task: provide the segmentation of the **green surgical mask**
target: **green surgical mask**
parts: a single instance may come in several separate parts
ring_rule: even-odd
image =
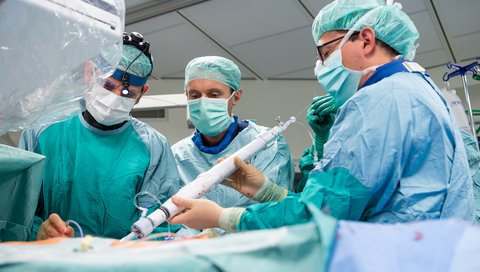
[[[228,113],[228,101],[233,95],[228,99],[210,98],[203,97],[192,100],[188,100],[187,107],[188,115],[190,120],[198,131],[207,136],[215,136],[226,130],[234,120]]]

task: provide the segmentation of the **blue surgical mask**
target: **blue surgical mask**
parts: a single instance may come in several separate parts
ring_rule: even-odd
[[[228,101],[233,95],[229,99],[209,98],[203,97],[196,99],[188,100],[187,107],[188,115],[190,120],[197,130],[201,133],[207,136],[215,136],[226,130],[234,120],[228,113]]]
[[[375,70],[378,66],[370,67],[362,71],[357,71],[349,69],[343,66],[342,62],[341,47],[340,47],[330,55],[323,65],[318,60],[315,69],[315,74],[318,82],[326,91],[336,99],[337,106],[341,106],[346,101],[354,94],[359,87],[359,84],[363,75]]]

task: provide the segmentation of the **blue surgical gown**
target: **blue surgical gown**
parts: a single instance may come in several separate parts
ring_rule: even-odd
[[[200,174],[208,170],[216,164],[217,159],[225,157],[232,154],[255,139],[260,134],[269,130],[269,128],[257,125],[252,122],[248,122],[248,126],[239,132],[226,148],[217,154],[210,154],[200,151],[196,146],[192,140],[192,135],[176,143],[172,147],[181,180],[186,184],[191,182]],[[283,187],[289,189],[293,188],[294,168],[289,147],[284,137],[280,136],[274,143],[254,156],[251,161],[252,165],[261,170],[269,179]],[[206,194],[204,198],[209,199],[224,207],[244,207],[256,202],[244,196],[237,191],[226,186],[221,185],[217,185],[214,189]]]
[[[180,189],[180,182],[172,151],[165,137],[148,125],[134,118],[115,130],[103,131],[89,125],[80,114],[64,121],[24,131],[20,140],[20,147],[46,156],[42,190],[31,239],[35,239],[39,224],[52,213],[57,213],[64,220],[74,220],[80,224],[84,233],[113,238],[121,238],[130,232],[132,224],[139,219],[140,214],[133,202],[135,195],[139,192],[146,191],[158,197],[161,202],[165,201]],[[149,207],[156,202],[148,194],[138,197],[138,205],[145,207]]]
[[[478,142],[474,138],[469,131],[466,131],[460,128],[461,135],[465,146],[466,152],[467,157],[470,169],[470,173],[473,181],[473,187],[476,209],[475,217],[477,224],[480,224],[480,153],[478,149]]]
[[[473,222],[475,209],[472,187],[465,151],[458,128],[453,122],[446,102],[433,82],[427,76],[417,73],[398,72],[361,89],[341,107],[331,130],[330,137],[324,147],[324,156],[315,166],[310,175],[304,190],[301,194],[290,193],[286,198],[278,202],[252,205],[244,211],[237,225],[237,230],[270,228],[302,223],[310,220],[311,216],[306,207],[307,203],[311,203],[337,218],[344,219],[386,223],[405,222],[427,219],[448,218],[459,218]]]

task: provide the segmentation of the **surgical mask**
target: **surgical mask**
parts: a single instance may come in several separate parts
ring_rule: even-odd
[[[86,93],[85,98],[86,104],[86,108],[95,119],[99,123],[108,126],[118,124],[124,121],[129,120],[130,116],[130,112],[135,104],[136,100],[134,99],[119,96],[105,89],[99,85],[95,85],[91,90]]]
[[[338,48],[325,60],[323,66],[320,60],[317,61],[314,71],[318,82],[328,93],[336,99],[336,105],[339,106],[343,105],[358,89],[362,76],[376,70],[378,65],[367,68],[362,71],[357,71],[349,69],[343,66],[342,61],[342,53],[341,49],[355,31],[356,27],[365,21],[373,12],[371,11],[366,13],[347,33],[341,41]]]
[[[362,76],[370,72],[375,71],[378,66],[370,67],[362,71],[357,71],[349,69],[343,66],[342,62],[341,47],[333,52],[325,62],[323,66],[320,61],[317,61],[315,69],[315,74],[318,82],[326,91],[336,99],[336,104],[339,106],[349,99],[355,93],[359,86]]]
[[[234,95],[232,94],[228,99],[210,98],[202,97],[192,100],[188,100],[187,109],[190,121],[192,122],[196,129],[206,136],[215,136],[226,130],[234,120],[228,113],[228,101]]]

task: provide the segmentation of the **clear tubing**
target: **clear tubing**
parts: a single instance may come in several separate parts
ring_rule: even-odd
[[[67,220],[66,223],[68,227],[71,224],[69,223],[73,223],[77,228],[79,232],[80,236],[81,237],[83,238],[84,236],[83,231],[81,227],[76,221],[72,220]]]
[[[305,129],[312,142],[312,146],[314,147],[314,158],[320,159],[318,157],[317,150],[315,144],[314,138],[313,136],[308,129],[308,127],[304,124],[301,122],[297,121],[296,123],[298,124]]]

